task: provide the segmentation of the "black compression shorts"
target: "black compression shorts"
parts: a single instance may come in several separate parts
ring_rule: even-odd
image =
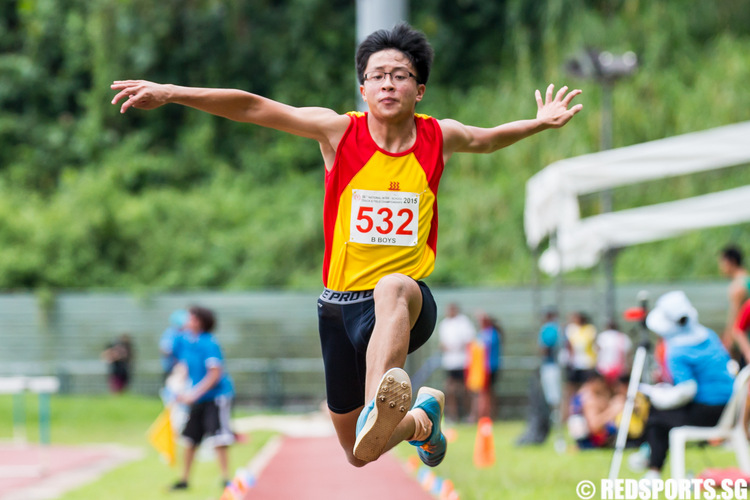
[[[350,412],[365,404],[366,354],[367,348],[375,323],[373,291],[349,292],[336,292],[326,289],[318,300],[319,331],[325,370],[326,386],[328,406],[332,412],[341,414]],[[437,309],[435,301],[429,288],[422,281],[417,281],[422,293],[422,309],[416,323],[410,332],[409,353],[413,352],[425,343],[432,334],[436,323]]]

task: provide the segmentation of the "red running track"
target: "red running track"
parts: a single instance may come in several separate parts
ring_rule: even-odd
[[[7,444],[0,444],[0,499],[27,500],[38,498],[53,498],[67,491],[81,486],[87,482],[96,479],[100,474],[129,460],[135,459],[135,454],[119,450],[113,447],[98,447],[50,446],[44,447]]]
[[[388,454],[360,469],[349,465],[336,437],[314,438],[287,438],[283,440],[278,451],[259,475],[256,485],[249,490],[243,500],[423,500],[436,500],[424,491],[396,458]]]

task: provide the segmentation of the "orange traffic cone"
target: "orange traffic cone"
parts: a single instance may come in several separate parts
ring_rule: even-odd
[[[483,468],[492,466],[495,462],[494,443],[492,421],[489,417],[483,417],[479,419],[475,444],[474,455],[474,463],[476,467]]]
[[[234,489],[230,486],[227,486],[224,490],[221,497],[220,496],[220,500],[239,500],[239,497],[234,493],[236,493]]]
[[[450,496],[454,491],[454,486],[451,480],[447,479],[443,481],[440,493],[439,494],[439,500],[449,500]]]
[[[417,455],[411,455],[407,461],[407,468],[410,472],[414,472],[418,470],[420,463],[420,461]]]

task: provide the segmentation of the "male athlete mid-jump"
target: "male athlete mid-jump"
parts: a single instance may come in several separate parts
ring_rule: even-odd
[[[391,30],[380,30],[370,35],[357,49],[356,66],[362,99],[367,103],[368,111],[342,114],[320,107],[294,107],[240,90],[193,88],[137,80],[115,81],[110,88],[119,91],[111,103],[125,99],[120,108],[122,114],[131,108],[149,110],[172,102],[237,121],[268,127],[317,141],[325,164],[324,232],[325,254],[323,269],[324,290],[318,301],[319,329],[324,361],[328,406],[339,440],[351,464],[362,467],[405,439],[417,447],[422,462],[433,467],[444,459],[447,444],[440,428],[445,396],[435,388],[421,388],[412,407],[411,382],[403,368],[408,353],[426,343],[436,323],[436,305],[428,287],[422,282],[434,269],[437,237],[437,192],[445,163],[455,153],[491,153],[543,130],[564,126],[583,106],[568,107],[581,90],[547,88],[544,97],[536,90],[537,116],[533,119],[514,121],[491,128],[469,126],[450,119],[438,119],[415,113],[416,105],[424,96],[434,53],[423,34],[402,23]]]

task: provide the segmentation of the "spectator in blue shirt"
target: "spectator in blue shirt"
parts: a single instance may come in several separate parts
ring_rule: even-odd
[[[560,402],[562,389],[561,382],[561,372],[557,360],[558,348],[560,340],[560,330],[558,322],[558,315],[556,310],[550,309],[545,312],[544,322],[540,329],[539,334],[538,342],[541,359],[540,374],[542,389],[547,404],[552,407],[557,407]]]
[[[559,329],[557,312],[554,310],[549,310],[545,313],[544,322],[540,330],[538,341],[543,364],[550,363],[556,364],[556,355],[558,347],[559,337]]]
[[[173,485],[172,490],[187,489],[190,472],[196,449],[204,439],[214,446],[224,485],[229,484],[228,447],[235,441],[235,436],[230,427],[230,413],[234,390],[232,381],[226,371],[223,355],[213,333],[216,324],[215,315],[210,309],[195,306],[190,308],[184,334],[176,338],[174,345],[174,354],[179,362],[186,366],[191,388],[177,397],[177,401],[190,406],[189,415],[182,434],[188,443],[185,453],[185,463],[181,480]]]

